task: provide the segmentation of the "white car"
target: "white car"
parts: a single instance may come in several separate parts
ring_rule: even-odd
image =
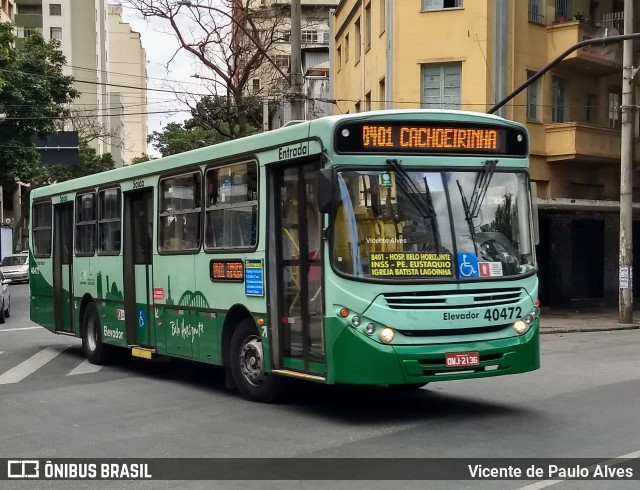
[[[10,279],[14,283],[23,281],[29,283],[29,267],[28,252],[21,252],[23,253],[14,254],[5,256],[0,263],[0,270],[4,275],[6,279]]]
[[[10,315],[10,295],[8,285],[12,281],[6,278],[0,270],[0,324],[5,323],[5,318],[8,318]]]

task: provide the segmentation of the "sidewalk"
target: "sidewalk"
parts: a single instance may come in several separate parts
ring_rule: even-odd
[[[640,329],[640,311],[634,311],[634,324],[631,325],[619,324],[619,313],[617,309],[603,309],[598,311],[588,312],[583,312],[566,309],[568,310],[543,309],[540,316],[540,330],[541,334],[552,334],[582,332],[622,330]]]

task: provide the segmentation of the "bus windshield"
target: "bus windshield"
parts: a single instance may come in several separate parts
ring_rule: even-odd
[[[532,242],[530,197],[526,172],[496,171],[494,161],[479,170],[458,170],[454,171],[415,169],[390,160],[387,168],[372,170],[345,170],[337,172],[338,204],[334,215],[331,254],[332,265],[339,273],[365,278],[400,280],[448,279],[463,280],[525,275],[535,270],[534,246]]]

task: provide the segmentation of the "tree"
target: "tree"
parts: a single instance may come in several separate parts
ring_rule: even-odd
[[[187,128],[180,123],[169,123],[164,128],[162,132],[155,131],[148,136],[148,141],[164,157],[203,147],[218,143],[220,139],[215,132],[198,127]]]
[[[29,183],[43,171],[38,154],[31,140],[34,135],[44,136],[55,131],[54,121],[68,113],[65,107],[79,94],[73,87],[73,77],[63,75],[62,67],[66,61],[60,50],[60,43],[54,40],[46,42],[40,34],[34,34],[27,39],[23,50],[18,51],[15,47],[14,27],[8,23],[0,23],[0,116],[0,184],[7,189],[12,189],[17,181]]]
[[[130,162],[132,165],[149,161],[156,159],[155,158],[145,153],[138,157],[136,157],[132,158],[131,162]]]
[[[237,107],[229,97],[213,96],[204,96],[191,109],[192,118],[185,122],[185,129],[198,129],[211,130],[219,135],[218,142],[230,140],[240,131],[241,117],[246,123],[245,135],[255,134],[262,131],[263,115],[263,104],[261,98],[254,96],[244,96],[244,110],[241,115]],[[270,104],[268,114],[272,115],[275,109],[274,105]]]
[[[218,0],[204,4],[194,1],[190,6],[175,0],[127,0],[126,3],[146,17],[163,19],[178,43],[178,50],[185,50],[202,65],[202,72],[196,74],[210,94],[207,100],[215,105],[216,117],[208,121],[209,126],[227,139],[233,139],[245,136],[261,128],[261,123],[256,126],[250,114],[255,112],[256,95],[266,97],[268,88],[253,89],[254,78],[264,80],[271,76],[272,82],[267,85],[281,91],[289,80],[288,68],[282,60],[287,58],[281,42],[289,29],[289,6],[278,2],[261,2],[253,0]],[[188,96],[177,91],[175,95],[197,112],[201,95]],[[276,57],[282,51],[283,58]]]
[[[60,165],[39,165],[33,175],[30,183],[32,188],[34,188],[56,182],[60,182],[113,169],[115,168],[115,162],[110,152],[99,156],[94,148],[90,146],[86,140],[81,139],[79,151],[80,155],[80,164],[72,166]]]

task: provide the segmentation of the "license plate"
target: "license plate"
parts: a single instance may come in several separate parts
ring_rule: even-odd
[[[457,367],[478,366],[480,362],[479,353],[477,352],[467,352],[463,353],[449,353],[445,355],[445,363],[446,367]]]

